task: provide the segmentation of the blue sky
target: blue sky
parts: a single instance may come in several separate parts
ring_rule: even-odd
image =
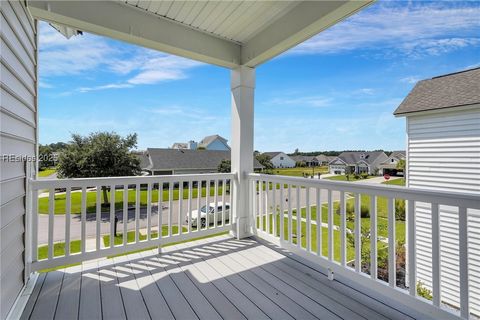
[[[255,94],[255,150],[292,152],[296,147],[303,151],[361,149],[375,149],[396,150],[405,148],[405,122],[403,118],[394,118],[392,113],[418,80],[469,68],[480,66],[480,2],[392,2],[377,3],[291,50],[257,68],[257,88]],[[174,142],[198,140],[207,135],[218,134],[230,139],[230,109],[229,70],[173,56],[90,34],[75,37],[67,40],[48,25],[42,22],[40,32],[40,75],[39,92],[40,143],[69,141],[72,133],[88,134],[93,131],[114,131],[123,135],[134,132],[138,133],[138,148],[157,147],[169,147]]]

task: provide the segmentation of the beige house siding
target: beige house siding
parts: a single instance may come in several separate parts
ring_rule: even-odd
[[[21,1],[0,1],[1,20],[0,37],[1,76],[0,87],[1,102],[0,115],[0,143],[2,155],[35,156],[37,137],[36,127],[37,119],[36,111],[37,81],[36,65],[37,59],[37,45],[36,22],[32,20]],[[24,246],[25,212],[26,169],[29,164],[24,161],[16,162],[7,162],[2,157],[0,164],[0,236],[1,240],[0,253],[0,284],[1,288],[0,305],[0,319],[5,319],[24,283]]]
[[[432,111],[421,114],[407,116],[408,149],[407,160],[407,182],[409,187],[435,190],[476,193],[480,195],[480,104],[469,108],[457,108],[439,112]],[[459,305],[458,216],[458,209],[453,207],[441,206],[440,211],[442,300],[453,305]],[[430,205],[423,203],[417,203],[416,207],[418,279],[431,288],[431,214]],[[469,246],[470,308],[475,314],[480,315],[480,257],[473,252],[480,252],[480,211],[471,209],[468,213],[469,225]]]

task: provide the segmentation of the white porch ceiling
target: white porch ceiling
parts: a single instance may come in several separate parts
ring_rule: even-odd
[[[28,9],[35,18],[67,26],[74,29],[98,34],[196,60],[229,68],[234,68],[240,65],[254,67],[274,57],[317,34],[370,4],[375,0],[293,1],[253,1],[235,0],[213,1],[108,0],[100,1],[56,0],[27,0]]]

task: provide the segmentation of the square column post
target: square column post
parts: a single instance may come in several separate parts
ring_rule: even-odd
[[[241,66],[231,71],[231,95],[232,99],[231,114],[232,119],[231,128],[231,169],[235,176],[233,183],[232,198],[232,227],[231,234],[239,239],[252,235],[251,225],[249,188],[248,181],[248,174],[253,172],[254,114],[255,69],[244,66]]]

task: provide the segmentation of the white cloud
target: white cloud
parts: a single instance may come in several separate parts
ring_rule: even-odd
[[[139,85],[154,84],[162,82],[188,78],[188,69],[203,65],[202,63],[144,48],[132,46],[118,45],[104,38],[86,33],[67,39],[46,23],[41,23],[40,30],[40,74],[42,79],[70,75],[77,75],[92,78],[92,73],[99,72],[112,73],[121,80],[115,83],[110,83],[94,86],[77,88],[74,92],[86,92],[110,89],[127,88]]]
[[[369,95],[373,95],[375,92],[375,90],[371,88],[360,88],[362,89],[355,90],[354,94],[355,93],[358,94]]]
[[[478,45],[480,40],[478,33],[480,29],[480,7],[475,2],[465,5],[455,2],[434,3],[416,2],[409,3],[396,1],[379,3],[374,5],[338,24],[293,49],[291,53],[304,54],[329,54],[349,51],[359,49],[387,49],[385,55],[394,56],[400,54],[412,57],[418,57],[424,55],[436,55],[467,46]]]
[[[326,107],[331,106],[332,98],[328,98],[321,96],[305,96],[296,98],[286,97],[280,97],[270,100],[265,104],[275,106],[282,105],[308,106],[311,107]]]
[[[401,78],[400,81],[401,82],[410,84],[414,84],[421,80],[418,76],[406,76],[408,77]]]

